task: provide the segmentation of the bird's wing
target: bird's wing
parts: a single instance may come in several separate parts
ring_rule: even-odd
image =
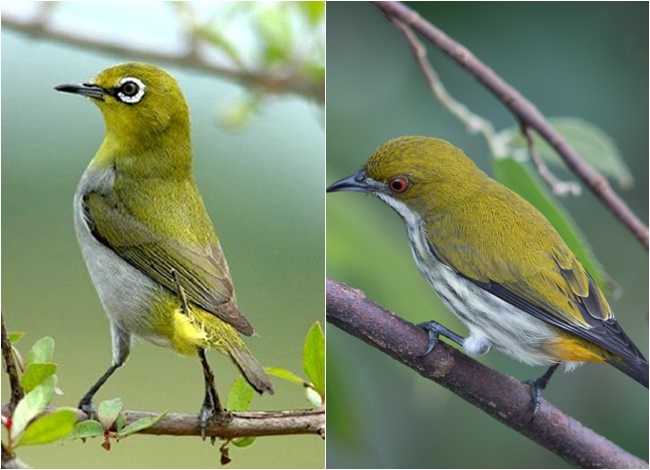
[[[137,220],[122,205],[113,203],[108,197],[96,192],[89,192],[83,198],[83,207],[85,219],[94,237],[144,274],[173,292],[180,296],[174,272],[177,276],[180,284],[189,301],[230,324],[243,334],[252,335],[254,331],[252,326],[238,308],[236,302],[227,264],[217,240],[206,246],[189,243],[182,244],[171,238],[163,236]]]
[[[643,358],[642,354],[618,324],[598,286],[556,233],[548,234],[548,227],[534,227],[529,225],[518,228],[514,225],[501,240],[499,234],[491,233],[489,242],[483,233],[473,237],[473,242],[457,230],[446,232],[444,227],[427,225],[429,249],[436,258],[457,273],[501,299],[552,325],[593,343],[618,356]],[[549,243],[545,245],[541,234],[549,235]]]

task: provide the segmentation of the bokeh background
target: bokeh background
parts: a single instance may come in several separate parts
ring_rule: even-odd
[[[24,355],[33,342],[46,335],[54,338],[59,384],[65,396],[55,398],[55,405],[75,406],[81,396],[111,362],[109,326],[78,250],[72,219],[72,199],[79,178],[101,142],[104,130],[100,112],[87,100],[52,90],[57,84],[87,80],[101,70],[127,58],[62,45],[40,37],[28,37],[2,27],[2,309],[8,329],[27,333],[18,345]],[[255,326],[259,336],[246,341],[264,366],[284,367],[302,376],[302,344],[310,325],[324,318],[323,268],[324,250],[324,141],[323,106],[298,95],[267,96],[237,131],[222,125],[250,92],[241,86],[209,74],[167,65],[163,66],[178,79],[188,101],[193,122],[196,179],[228,257],[241,308]],[[115,444],[109,453],[100,448],[99,440],[20,448],[18,456],[36,468],[216,468],[219,464],[219,449],[197,438],[134,436]],[[127,409],[197,413],[203,397],[203,379],[199,362],[143,342],[135,346],[126,365],[115,374],[97,396],[98,400],[121,396]],[[181,49],[183,32],[176,9],[163,2],[61,2],[53,13],[57,28],[123,44],[172,51]],[[323,468],[325,444],[316,435],[260,438],[248,449],[231,448],[232,468]],[[274,378],[276,395],[253,398],[252,410],[310,408],[303,388]],[[223,398],[238,373],[227,358],[209,354]],[[243,19],[231,30],[229,38],[250,58],[256,54],[251,26]],[[3,14],[32,15],[36,2],[3,3]],[[197,14],[219,20],[225,6],[207,2],[196,6]],[[306,52],[309,38],[296,38],[302,52]],[[2,399],[6,401],[8,388],[3,376]]]
[[[576,116],[596,124],[613,138],[636,179],[631,191],[614,188],[647,224],[648,212],[648,3],[604,2],[417,2],[409,5],[461,43],[526,96],[547,116]],[[327,463],[330,468],[565,468],[569,464],[494,420],[446,390],[329,324],[327,328],[328,418]],[[401,135],[425,135],[443,138],[459,146],[485,170],[490,172],[488,148],[481,137],[469,135],[463,125],[442,109],[429,90],[406,42],[378,9],[367,3],[335,2],[327,4],[327,184],[355,172],[379,144]],[[434,318],[454,331],[465,334],[466,330],[444,307],[416,269],[400,217],[378,200],[352,192],[327,195],[327,275],[364,291],[369,298],[415,323]],[[648,391],[613,368],[605,365],[587,365],[570,374],[557,373],[543,396],[553,404],[633,454],[648,459]],[[561,200],[590,242],[607,273],[620,285],[620,295],[607,294],[619,321],[647,357],[648,349],[648,252],[587,190],[583,195]],[[431,46],[430,59],[451,94],[501,129],[515,125],[512,116],[478,83]],[[478,360],[504,373],[523,379],[540,376],[545,369],[523,366],[495,351]],[[553,169],[559,177],[573,179],[568,172]]]

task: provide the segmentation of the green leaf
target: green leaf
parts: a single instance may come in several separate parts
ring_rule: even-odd
[[[116,420],[115,421],[115,428],[118,432],[123,429],[126,425],[126,419],[124,415],[125,414],[119,414]]]
[[[236,446],[241,448],[250,446],[251,445],[255,442],[255,437],[249,436],[246,437],[238,438],[232,440],[232,443]]]
[[[566,210],[556,201],[547,188],[531,170],[528,166],[512,158],[492,159],[492,165],[496,178],[506,186],[520,195],[534,206],[548,219],[583,265],[602,289],[607,289],[607,277],[585,238]]]
[[[228,392],[226,409],[243,411],[248,409],[253,398],[254,394],[254,390],[248,383],[243,376],[239,376],[235,381]]]
[[[56,372],[57,366],[55,363],[49,362],[47,363],[30,363],[27,367],[21,379],[21,382],[25,392],[29,392],[34,389],[37,385],[41,384],[45,379],[51,376]]]
[[[26,333],[24,332],[11,332],[8,334],[9,340],[12,344],[15,344],[19,342]]]
[[[267,367],[263,369],[269,374],[293,383],[303,386],[307,385],[306,381],[292,372],[286,369],[277,367]]]
[[[77,423],[73,431],[68,438],[73,439],[82,439],[98,437],[103,436],[105,431],[101,423],[95,420],[86,420],[81,422]]]
[[[303,366],[305,371],[315,390],[323,397],[325,396],[325,341],[323,331],[319,322],[315,322],[308,332],[304,342],[303,355]]]
[[[18,441],[16,445],[37,445],[49,443],[60,439],[68,435],[74,430],[77,419],[77,410],[70,408],[61,408],[47,415],[41,417],[33,421],[26,429]]]
[[[51,337],[43,337],[36,342],[33,346],[29,352],[27,356],[27,365],[34,363],[48,363],[52,362],[53,357],[54,341]]]
[[[553,128],[560,133],[581,157],[592,167],[606,176],[613,177],[622,188],[629,189],[633,184],[633,177],[618,149],[613,139],[602,130],[593,124],[575,117],[556,117],[548,119]],[[564,162],[550,145],[534,132],[535,146],[542,158],[555,165],[564,166]],[[510,144],[513,148],[527,151],[527,142],[516,127],[505,131],[509,138]]]
[[[152,426],[157,423],[167,415],[167,411],[157,416],[145,417],[137,420],[123,427],[117,434],[117,438],[124,438],[130,435]]]
[[[50,376],[28,393],[18,402],[12,418],[12,426],[11,431],[12,439],[17,439],[25,429],[31,420],[44,411],[51,400],[53,395],[56,381],[54,376]]]
[[[110,429],[113,425],[121,412],[123,408],[123,401],[119,398],[115,398],[113,399],[107,400],[100,403],[97,410],[97,417],[99,421],[105,429]]]
[[[325,15],[325,1],[304,1],[300,2],[292,3],[302,10],[307,18],[308,22],[311,26],[316,26],[324,19]]]
[[[256,12],[254,19],[262,41],[263,59],[264,63],[269,64],[274,64],[283,62],[290,56],[293,38],[292,37],[292,28],[289,19],[286,6],[281,3],[265,3],[260,5]]]

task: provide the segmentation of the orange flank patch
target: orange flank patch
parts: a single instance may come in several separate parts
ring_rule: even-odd
[[[562,361],[577,361],[600,362],[606,362],[603,356],[598,354],[599,347],[583,340],[575,337],[560,336],[552,347],[552,354],[555,355],[556,359]]]

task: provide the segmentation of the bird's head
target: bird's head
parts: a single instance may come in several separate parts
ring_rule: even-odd
[[[188,108],[182,93],[174,78],[169,74],[156,66],[139,63],[125,63],[105,69],[90,81],[78,84],[64,84],[54,88],[59,91],[71,93],[88,97],[100,108],[105,121],[107,136],[120,144],[156,145],[161,137],[171,134],[177,139],[189,139],[189,115]]]
[[[380,198],[404,217],[408,215],[419,216],[438,207],[444,206],[455,200],[460,200],[467,194],[472,193],[482,179],[483,174],[461,150],[441,139],[415,136],[416,137],[402,137],[388,141],[376,150],[359,171],[348,177],[338,181],[327,188],[327,192],[344,191],[356,191],[370,193]]]

